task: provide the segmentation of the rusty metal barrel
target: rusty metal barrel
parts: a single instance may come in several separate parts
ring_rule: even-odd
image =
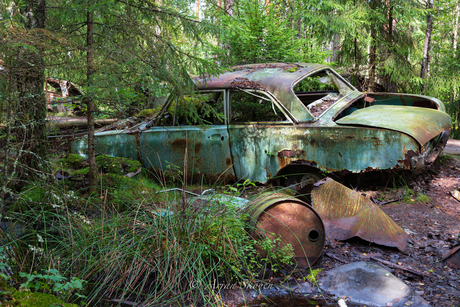
[[[283,246],[279,246],[280,249],[287,244],[291,244],[294,250],[295,261],[296,259],[299,268],[305,268],[315,263],[320,257],[324,247],[326,234],[324,226],[320,217],[313,208],[306,203],[289,195],[281,193],[271,193],[260,196],[249,203],[247,211],[250,216],[250,234],[254,239],[259,240],[266,238],[272,239],[279,236]]]

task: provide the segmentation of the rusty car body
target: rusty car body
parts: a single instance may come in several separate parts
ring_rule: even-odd
[[[328,66],[315,64],[255,64],[234,67],[218,76],[196,78],[197,91],[201,101],[197,108],[196,100],[187,100],[191,109],[201,110],[202,123],[180,117],[178,99],[170,99],[154,119],[135,126],[97,133],[96,151],[104,154],[139,159],[147,167],[164,172],[173,165],[187,175],[200,178],[207,177],[213,180],[249,180],[263,183],[276,178],[290,178],[288,183],[306,183],[319,172],[340,173],[364,173],[376,170],[408,170],[416,174],[421,172],[437,158],[447,142],[451,125],[451,118],[445,112],[445,106],[436,98],[412,94],[368,93],[358,91],[345,79]],[[86,145],[84,139],[73,143],[73,151],[86,156]]]

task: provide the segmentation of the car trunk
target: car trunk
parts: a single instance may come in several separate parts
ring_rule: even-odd
[[[336,123],[340,125],[367,126],[367,127],[384,128],[404,133],[414,138],[422,145],[438,135],[445,130],[450,129],[451,123],[450,116],[443,112],[436,110],[427,108],[385,105],[378,105],[357,110],[352,113],[337,120]]]

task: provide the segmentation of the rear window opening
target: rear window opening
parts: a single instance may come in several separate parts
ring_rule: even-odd
[[[338,100],[354,90],[354,88],[345,82],[337,75],[330,70],[326,69],[308,76],[298,82],[294,87],[294,92],[298,98],[307,109],[314,117],[318,117],[333,105]]]
[[[360,109],[378,105],[406,106],[428,108],[438,110],[437,104],[432,101],[416,96],[411,96],[392,94],[371,94],[362,97],[356,100],[339,114],[335,118],[335,120],[345,117]]]

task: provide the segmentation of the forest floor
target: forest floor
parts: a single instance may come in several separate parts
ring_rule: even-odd
[[[449,266],[443,259],[443,255],[454,247],[460,245],[460,202],[452,196],[451,191],[460,190],[460,140],[451,140],[439,160],[427,171],[415,178],[406,180],[406,186],[393,187],[391,182],[384,186],[375,186],[374,182],[367,183],[367,188],[363,186],[357,188],[361,193],[369,197],[383,201],[388,201],[400,198],[401,200],[378,206],[409,234],[409,243],[404,253],[395,248],[386,247],[355,238],[345,241],[340,241],[327,238],[322,257],[313,265],[313,269],[321,269],[319,280],[324,277],[326,271],[348,263],[363,261],[373,261],[385,268],[405,283],[424,299],[433,307],[460,307],[460,269]],[[282,297],[273,299],[273,303],[264,303],[263,306],[316,306],[297,300]],[[327,305],[336,300],[323,292]],[[323,306],[321,297],[313,296],[315,300]],[[300,271],[298,278],[309,273]],[[256,303],[250,306],[260,306]]]
[[[314,266],[321,268],[325,271],[343,264],[359,261],[368,261],[377,258],[395,264],[388,268],[394,275],[403,281],[433,306],[460,306],[460,269],[449,267],[442,259],[443,254],[455,246],[460,244],[459,240],[460,226],[460,202],[451,195],[452,191],[460,188],[460,156],[450,155],[445,155],[429,170],[406,184],[415,195],[425,195],[431,198],[427,203],[419,202],[416,197],[405,197],[405,200],[380,206],[380,208],[410,235],[408,247],[404,252],[359,240],[351,240],[343,242],[327,239],[322,260]],[[387,200],[394,199],[403,194],[407,195],[408,188],[383,188],[363,191],[367,195],[377,198]],[[460,140],[458,146],[451,146],[445,150],[452,154],[460,154]]]

